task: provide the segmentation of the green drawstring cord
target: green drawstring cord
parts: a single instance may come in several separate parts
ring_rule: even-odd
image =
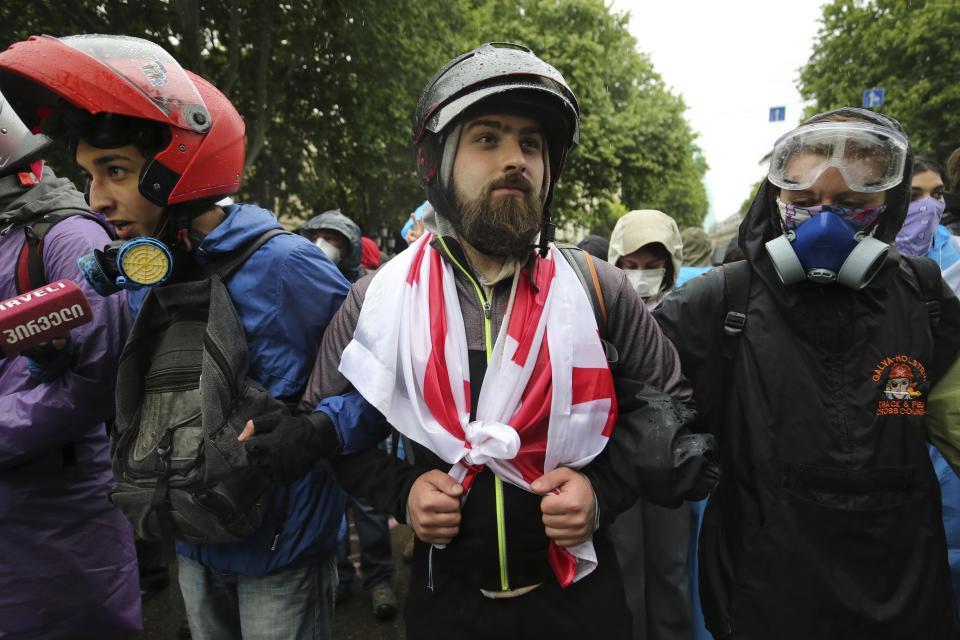
[[[499,476],[495,476],[495,492],[499,565],[501,586],[502,591],[510,590],[508,576],[504,504],[503,497],[503,483]],[[484,325],[484,340],[487,365],[492,357],[492,349],[491,304],[486,299],[479,285],[466,269],[454,257],[441,236],[437,236],[438,240],[449,258],[460,270],[472,284],[483,309]]]

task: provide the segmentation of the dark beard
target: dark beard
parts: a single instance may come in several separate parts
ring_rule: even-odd
[[[456,201],[458,213],[451,221],[459,237],[483,254],[500,257],[522,257],[527,254],[540,228],[542,208],[538,193],[531,189],[529,183],[520,174],[509,174],[504,178],[491,182],[479,197],[465,202],[457,194]],[[505,187],[525,188],[525,195],[521,198],[510,196],[491,196],[493,190]]]

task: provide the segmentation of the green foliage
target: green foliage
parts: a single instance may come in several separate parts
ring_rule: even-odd
[[[657,207],[675,216],[681,226],[699,224],[707,210],[706,196],[701,181],[706,167],[683,115],[683,101],[669,93],[627,30],[627,16],[612,14],[601,0],[458,0],[439,2],[359,0],[303,0],[297,3],[256,2],[252,0],[76,0],[66,3],[2,4],[0,19],[11,42],[34,34],[119,33],[147,38],[165,46],[185,66],[205,76],[226,93],[247,121],[248,164],[241,196],[274,209],[288,222],[296,222],[326,209],[338,207],[366,228],[368,235],[379,235],[380,227],[395,230],[424,197],[417,185],[410,143],[410,124],[416,101],[429,78],[450,58],[487,40],[521,41],[563,71],[580,100],[583,113],[581,144],[572,156],[554,201],[557,221],[583,228],[610,225],[626,208]],[[72,167],[60,167],[68,176]]]
[[[527,45],[562,72],[580,100],[582,115],[580,144],[573,154],[557,191],[553,215],[561,222],[574,222],[585,228],[601,229],[611,226],[610,212],[652,207],[661,209],[677,219],[680,226],[699,226],[707,212],[707,196],[701,180],[707,168],[694,143],[695,137],[683,117],[685,106],[680,98],[669,93],[646,55],[638,52],[636,39],[627,31],[628,15],[610,13],[602,0],[496,0],[475,3],[473,39],[464,48],[489,40],[513,40]]]
[[[823,8],[822,24],[812,57],[800,72],[800,90],[803,97],[817,101],[810,114],[844,106],[860,106],[864,89],[882,87],[886,90],[885,104],[877,110],[899,119],[910,136],[914,151],[944,160],[960,142],[960,49],[957,43],[957,34],[960,27],[960,2],[940,0],[835,0]]]

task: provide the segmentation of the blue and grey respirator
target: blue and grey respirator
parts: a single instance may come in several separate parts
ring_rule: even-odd
[[[788,286],[807,280],[821,284],[838,283],[855,290],[863,289],[878,272],[890,248],[889,244],[880,241],[861,230],[869,227],[882,211],[883,206],[873,209],[852,209],[840,207],[822,206],[802,208],[777,200],[786,229],[786,233],[766,243],[766,249],[782,282]]]
[[[139,237],[128,241],[117,240],[105,246],[103,250],[94,250],[77,258],[78,267],[86,280],[98,294],[105,297],[123,290],[135,290],[143,287],[163,284],[170,276],[173,266],[173,257],[169,248],[157,239],[150,237]]]

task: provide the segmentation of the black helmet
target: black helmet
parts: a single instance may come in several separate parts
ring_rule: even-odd
[[[528,48],[516,44],[495,42],[485,44],[452,60],[440,70],[428,84],[418,103],[413,125],[412,142],[417,148],[417,167],[421,182],[431,203],[438,212],[448,217],[454,214],[448,193],[450,185],[445,184],[443,152],[447,136],[453,126],[466,111],[481,104],[529,106],[531,112],[544,128],[549,156],[549,181],[544,199],[544,226],[541,232],[541,249],[545,250],[549,235],[549,206],[568,151],[579,140],[579,107],[576,97],[558,70],[539,58]]]
[[[23,170],[29,163],[38,158],[51,142],[47,136],[40,134],[33,134],[26,126],[10,104],[0,92],[0,177],[4,176],[19,170]]]

